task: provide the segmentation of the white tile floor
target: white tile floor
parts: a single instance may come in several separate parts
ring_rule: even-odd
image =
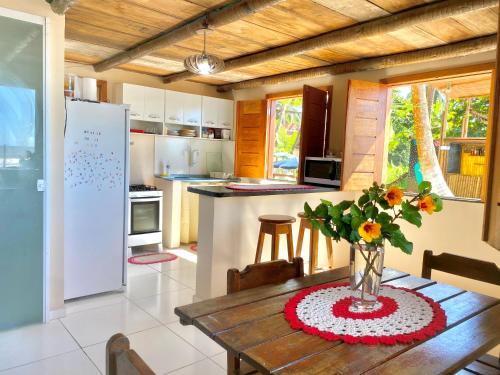
[[[113,293],[81,299],[66,304],[66,316],[46,324],[34,325],[0,333],[0,375],[92,375],[105,374],[105,342],[113,333],[122,332],[130,338],[132,348],[138,352],[153,370],[156,374],[191,375],[197,374],[212,375],[224,375],[226,366],[225,351],[217,344],[193,327],[180,325],[173,311],[175,306],[192,303],[196,278],[196,254],[184,250],[172,251],[183,256],[172,262],[152,265],[128,265],[128,285],[123,293]]]

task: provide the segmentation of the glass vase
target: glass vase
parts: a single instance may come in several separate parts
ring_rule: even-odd
[[[352,244],[350,248],[350,284],[352,292],[352,305],[351,310],[355,312],[367,312],[374,309],[377,301],[382,276],[384,256],[384,250],[383,246],[371,246],[363,244]]]

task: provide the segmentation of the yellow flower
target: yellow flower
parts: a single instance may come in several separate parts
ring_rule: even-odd
[[[402,204],[403,193],[399,188],[395,186],[391,186],[387,191],[384,197],[384,199],[388,202],[389,206],[393,207],[393,206]]]
[[[375,239],[378,239],[381,235],[381,225],[377,223],[367,221],[362,224],[358,227],[358,232],[365,242],[370,243]]]
[[[429,195],[423,198],[418,202],[418,206],[421,211],[425,211],[429,214],[432,214],[435,210],[436,206],[431,196]]]

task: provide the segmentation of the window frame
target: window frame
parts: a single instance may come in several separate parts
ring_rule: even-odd
[[[478,75],[486,73],[491,74],[490,95],[490,104],[488,116],[488,125],[486,137],[482,138],[445,137],[442,139],[446,141],[455,140],[464,143],[472,143],[480,141],[485,141],[486,159],[486,163],[481,190],[480,198],[452,197],[441,197],[442,199],[458,201],[481,203],[485,203],[487,195],[488,183],[488,178],[490,171],[492,139],[493,116],[493,112],[495,93],[495,89],[496,66],[495,62],[488,62],[486,63],[445,69],[391,77],[379,80],[379,82],[388,86],[388,97],[393,89],[397,87],[406,86],[418,83],[426,83],[440,81],[447,81],[451,79]],[[384,163],[385,165],[388,152],[387,145],[388,138],[386,133],[386,143],[384,147]],[[391,101],[387,100],[387,113],[390,113],[391,107]],[[386,116],[386,130],[390,125],[390,116]],[[384,164],[383,175],[385,179],[386,172],[386,168]],[[412,192],[405,192],[405,195],[412,195]]]

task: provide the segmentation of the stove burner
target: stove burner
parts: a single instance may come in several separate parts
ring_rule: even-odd
[[[136,185],[131,185],[129,186],[129,190],[130,192],[139,191],[156,191],[157,189],[157,187],[148,185],[138,184]]]

